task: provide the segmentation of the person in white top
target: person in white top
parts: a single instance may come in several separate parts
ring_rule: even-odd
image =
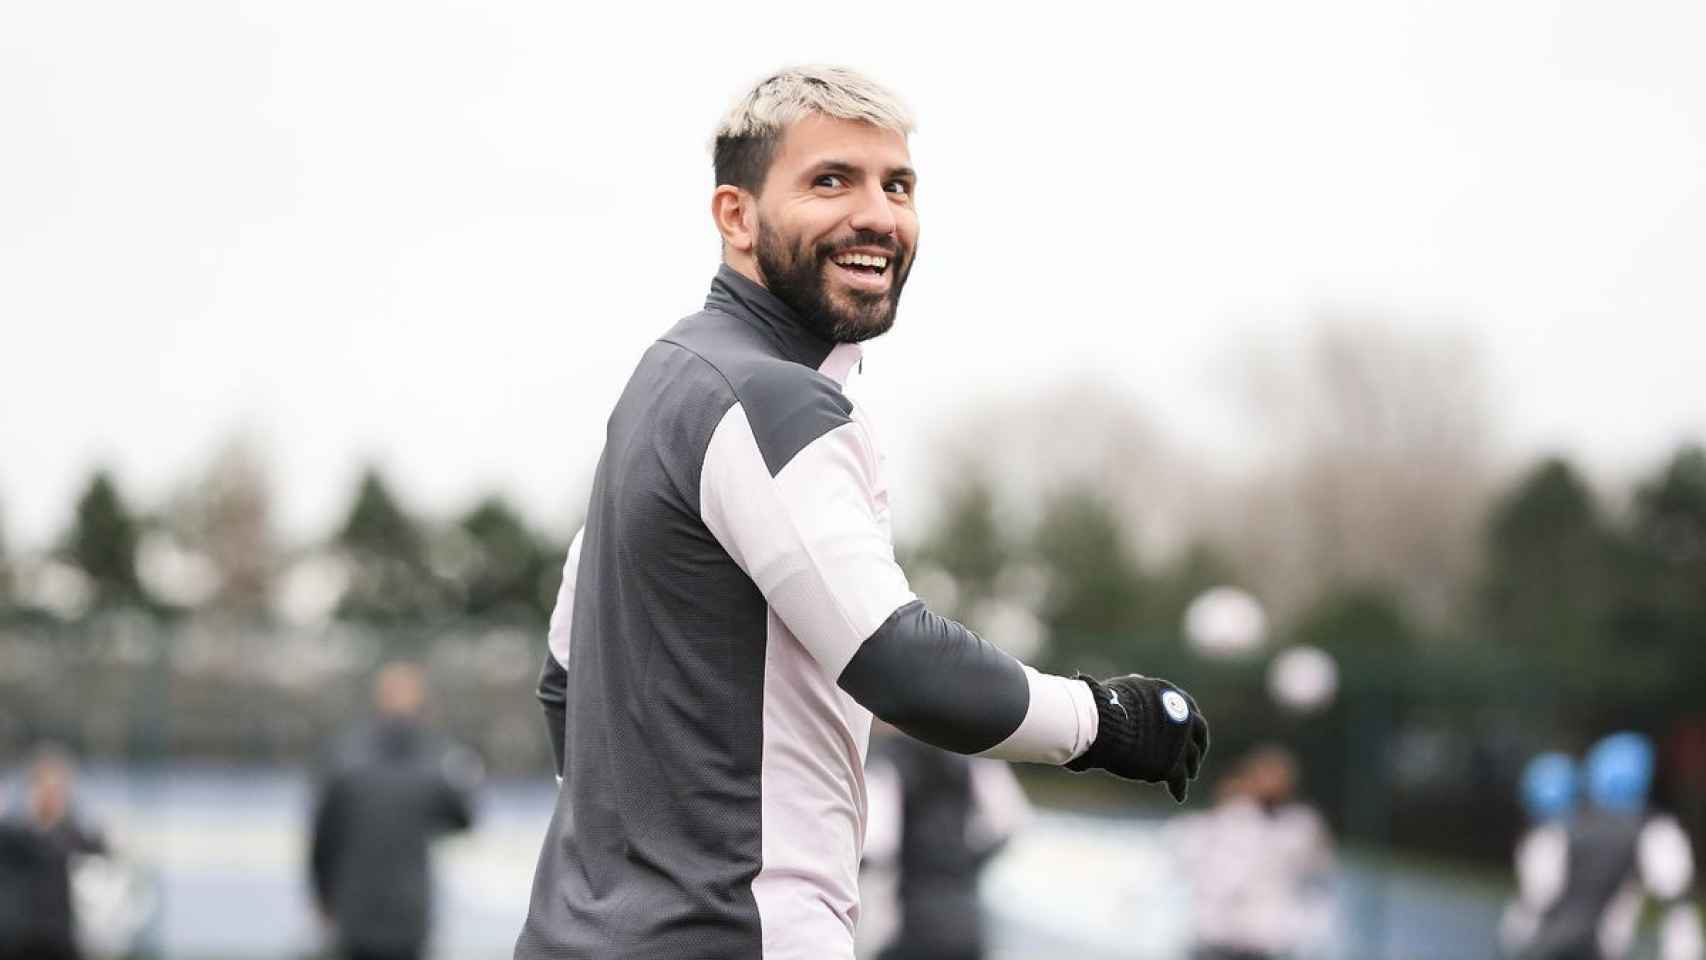
[[[1251,752],[1220,785],[1215,806],[1207,812],[1179,817],[1169,824],[1164,834],[1191,889],[1193,960],[1275,960],[1312,955],[1326,949],[1330,942],[1335,912],[1331,884],[1335,861],[1330,833],[1317,811],[1297,799],[1297,766],[1285,749],[1270,745]]]

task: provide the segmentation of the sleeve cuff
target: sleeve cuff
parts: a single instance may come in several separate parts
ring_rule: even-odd
[[[1013,761],[1064,764],[1084,753],[1096,738],[1098,723],[1097,709],[1090,688],[1083,682],[1040,672],[1024,666],[1030,696],[1025,717],[1018,728],[1002,742],[978,755]]]

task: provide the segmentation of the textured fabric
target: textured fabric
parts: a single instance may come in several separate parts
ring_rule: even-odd
[[[906,733],[937,746],[960,753],[979,753],[1007,740],[1024,721],[1029,705],[1029,685],[1022,664],[956,622],[933,614],[916,600],[897,609],[852,658],[841,678],[842,687],[879,715]]]
[[[917,604],[894,557],[883,458],[863,413],[843,390],[861,352],[816,338],[764,288],[724,266],[701,312],[683,320],[646,351],[610,416],[587,515],[553,618],[539,691],[553,735],[563,733],[558,763],[563,785],[537,868],[529,913],[516,945],[516,958],[850,958],[858,904],[857,865],[867,816],[863,764],[873,709],[967,752],[1012,742],[1027,759],[1063,759],[1087,744],[1094,704],[1080,716],[1057,691],[1030,714],[1031,683],[1020,665],[957,624],[906,611]],[[916,683],[925,670],[943,671],[935,683]]]
[[[1007,738],[979,755],[990,759],[1063,764],[1082,754],[1096,738],[1099,724],[1098,713],[1090,687],[1076,680],[1042,673],[1026,665],[1024,669],[1029,691],[1027,710],[1024,720]],[[1074,731],[1070,737],[1064,735],[1066,731]]]

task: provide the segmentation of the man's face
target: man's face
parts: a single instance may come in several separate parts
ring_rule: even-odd
[[[758,205],[757,241],[754,254],[765,285],[821,336],[834,342],[859,342],[888,331],[914,257],[918,228],[913,193],[916,181],[904,135],[868,124],[813,115],[790,126],[776,150]]]

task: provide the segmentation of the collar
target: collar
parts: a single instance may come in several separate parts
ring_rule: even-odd
[[[863,357],[861,345],[849,343],[835,344],[821,338],[803,326],[795,312],[767,289],[723,263],[718,269],[706,301],[706,308],[738,318],[757,328],[779,351],[785,358],[820,371],[844,388],[851,372]]]

